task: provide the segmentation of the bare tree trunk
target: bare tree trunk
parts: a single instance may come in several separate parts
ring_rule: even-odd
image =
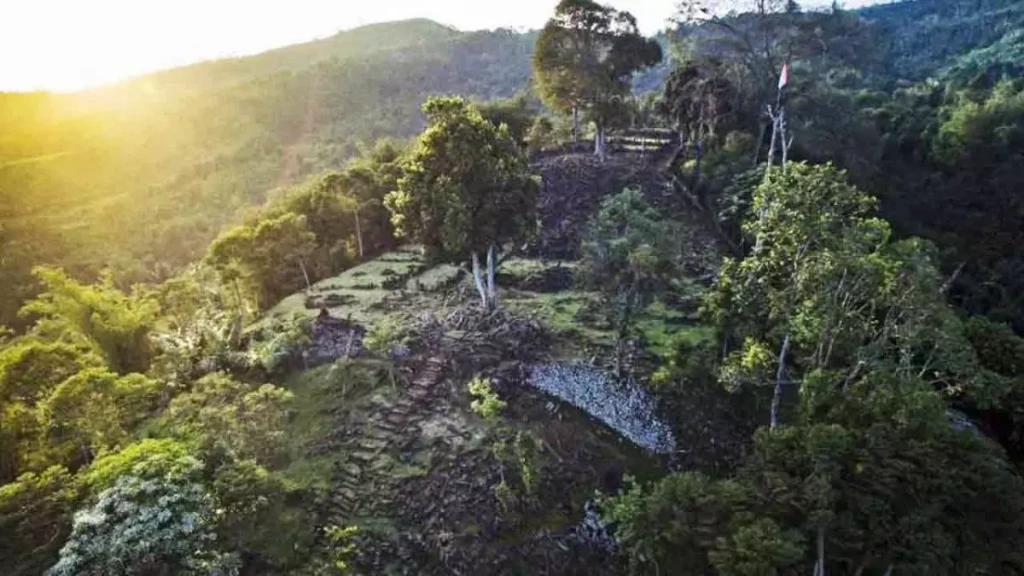
[[[232,281],[233,290],[235,295],[236,303],[239,309],[245,312],[245,303],[244,303],[237,278]]]
[[[599,124],[597,127],[595,138],[595,143],[594,154],[603,161],[606,157],[605,135],[605,128]]]
[[[824,543],[825,531],[824,527],[819,527],[817,533],[817,554],[818,558],[815,572],[817,576],[826,576],[825,565],[825,548]]]
[[[781,401],[783,380],[785,375],[785,362],[788,354],[790,343],[790,336],[787,334],[784,339],[778,360],[778,365],[775,385],[770,415],[770,428],[776,428],[778,421],[778,413]]]
[[[787,141],[786,136],[787,128],[785,116],[785,108],[780,108],[778,112],[779,116],[779,127],[780,139],[782,147],[782,157],[781,166],[784,174],[785,173],[788,156],[788,151],[793,139]]]
[[[303,274],[305,280],[307,293],[311,291],[311,286],[308,274],[306,268],[302,259],[299,259],[299,265]]]
[[[763,146],[763,140],[764,134],[766,130],[766,125],[761,122],[758,138],[757,145],[755,150],[755,154],[753,160],[753,167],[756,168],[758,164],[760,156],[760,152]]]
[[[703,139],[700,138],[694,142],[695,163],[692,175],[692,184],[691,188],[698,197],[697,190],[699,184],[701,167]]]
[[[487,262],[487,295],[488,305],[493,308],[497,306],[497,295],[495,285],[495,247],[493,243],[488,247]]]
[[[361,231],[361,226],[360,221],[359,210],[358,205],[355,211],[355,220],[357,239],[358,252],[360,261],[362,261],[364,257],[364,248],[362,236]]]
[[[482,277],[479,259],[475,250],[472,254],[472,271],[475,285],[481,298],[482,305],[486,308],[487,306],[487,294]]]
[[[768,154],[767,163],[764,178],[767,181],[770,175],[776,152],[777,143],[781,137],[780,132],[780,117],[777,109],[768,106],[767,110],[772,122],[772,136]],[[760,250],[762,246],[762,239],[760,233],[755,240],[755,244],[754,251],[756,252]],[[764,214],[763,209],[759,214],[759,218],[763,218]]]
[[[962,273],[966,265],[966,261],[965,261],[960,263],[960,264],[954,272],[946,281],[940,289],[940,294],[946,294],[957,280]]]
[[[572,134],[574,149],[579,143],[579,121],[578,106],[574,105],[572,109]]]
[[[634,290],[630,289],[625,296],[622,313],[617,331],[616,354],[616,377],[621,380],[625,379],[626,373],[626,346],[629,333],[629,329],[632,319],[632,315],[635,304],[636,294]]]
[[[772,123],[772,135],[767,160],[766,178],[774,162],[777,148],[777,142],[780,137],[779,130],[779,122],[778,111],[770,107],[768,107],[769,113]]]

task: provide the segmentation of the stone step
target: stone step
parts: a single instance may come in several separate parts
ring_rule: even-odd
[[[380,451],[387,447],[390,443],[386,440],[376,439],[367,437],[359,441],[359,446],[362,450],[371,451]]]
[[[392,409],[391,412],[402,411],[407,411],[412,408],[413,408],[415,403],[409,398],[408,393],[398,401]]]
[[[429,394],[434,391],[435,387],[433,384],[417,384],[417,385],[408,389],[405,393],[403,399],[410,399],[418,401],[423,397],[424,393]]]
[[[383,427],[379,426],[377,427],[371,428],[365,433],[365,437],[378,440],[382,440],[386,441],[391,439],[394,435],[393,433],[383,429]]]
[[[340,487],[345,488],[352,490],[357,490],[362,480],[361,476],[358,477],[346,476],[344,477],[335,477],[334,481],[336,485]]]
[[[379,459],[370,464],[370,470],[374,472],[381,472],[381,471],[391,467],[392,461],[388,459]]]
[[[390,413],[386,418],[386,422],[397,428],[399,432],[404,431],[407,421],[408,414]]]
[[[369,452],[369,453],[356,450],[350,454],[350,458],[354,460],[363,464],[368,464],[376,459],[376,454]]]
[[[338,487],[333,492],[332,497],[332,501],[336,503],[347,503],[356,499],[356,492],[350,489]]]

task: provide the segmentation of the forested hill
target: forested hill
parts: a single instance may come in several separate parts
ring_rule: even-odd
[[[529,87],[530,59],[536,34],[509,31],[461,32],[424,19],[366,26],[323,39],[240,58],[216,60],[146,75],[102,88],[74,94],[0,94],[0,271],[12,288],[0,303],[0,324],[18,323],[13,314],[32,287],[28,268],[41,261],[61,265],[81,277],[93,277],[103,267],[113,268],[121,285],[165,279],[182,266],[195,260],[219,231],[265,200],[269,192],[328,169],[338,169],[364,145],[383,137],[409,137],[423,126],[419,106],[429,94],[456,93],[479,99],[508,96]],[[1005,0],[921,0],[864,8],[856,13],[875,24],[881,39],[875,43],[889,82],[899,79],[917,80],[947,69],[990,70],[1017,66],[1014,54],[1024,54],[1021,34],[1005,33],[1019,27],[1024,3]],[[637,78],[637,91],[659,89],[670,66],[664,63]]]
[[[483,99],[511,95],[528,84],[533,35],[502,31],[465,33],[423,19],[362,27],[325,39],[242,58],[213,61],[143,76],[96,90],[74,94],[0,94],[0,201],[5,239],[5,278],[24,276],[29,252],[81,272],[111,265],[128,281],[161,279],[169,270],[193,260],[225,224],[238,218],[239,210],[262,202],[268,191],[325,169],[339,167],[365,143],[384,137],[409,137],[423,125],[418,107],[429,93],[459,93]]]
[[[248,56],[212,60],[150,74],[118,84],[112,88],[161,95],[177,95],[183,92],[197,92],[224,87],[242,81],[282,72],[301,70],[325,60],[367,57],[376,53],[408,52],[435,44],[454,41],[467,34],[426,19],[413,19],[380,24],[372,24],[341,32],[329,37],[299,44],[291,45]]]
[[[1024,18],[1024,2],[1016,0],[916,0],[905,2],[875,5],[856,10],[860,16],[879,25],[882,47],[886,53],[889,73],[903,79],[920,80],[934,74],[950,64],[950,59],[961,59],[975,49],[982,49],[995,43],[1011,40],[1003,36],[1021,29]]]
[[[0,94],[0,569],[4,576],[338,576],[350,574],[541,574],[747,576],[1024,575],[1024,67],[1024,1],[927,0],[855,11],[801,7],[797,0],[743,0],[730,14],[714,16],[719,0],[681,0],[675,28],[656,41],[642,34],[632,14],[589,0],[560,0],[540,32],[462,32],[421,20],[378,25],[245,58],[205,62],[77,94]]]

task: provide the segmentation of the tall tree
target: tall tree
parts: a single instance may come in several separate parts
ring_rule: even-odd
[[[137,466],[131,473],[118,479],[113,487],[102,492],[93,506],[76,514],[72,533],[60,552],[60,560],[47,572],[50,576],[95,575],[167,574],[174,573],[237,574],[238,559],[216,551],[216,537],[213,528],[216,518],[216,502],[201,481],[202,462],[187,456],[171,467]]]
[[[888,224],[875,217],[875,200],[846,183],[844,174],[831,167],[792,163],[786,172],[774,174],[758,187],[745,229],[757,242],[746,259],[726,261],[706,304],[731,337],[743,343],[742,348],[730,355],[722,369],[723,382],[731,386],[758,382],[775,384],[770,423],[777,426],[783,385],[800,383],[803,408],[820,416],[853,383],[881,365],[902,378],[928,378],[933,385],[950,391],[967,381],[978,365],[957,318],[942,299],[941,283],[927,244],[913,239],[893,242]]]
[[[436,261],[471,262],[476,285],[484,306],[492,306],[497,302],[494,281],[497,252],[504,243],[521,240],[534,224],[537,184],[531,176],[525,156],[504,127],[497,127],[485,120],[475,108],[459,97],[432,97],[424,104],[423,110],[427,117],[427,125],[406,161],[397,189],[386,197],[386,206],[392,211],[395,228],[400,234],[423,243],[429,257]],[[487,272],[486,285],[480,268],[480,253],[487,254]]]
[[[626,190],[607,199],[590,223],[582,246],[583,258],[580,269],[581,280],[589,287],[599,290],[617,335],[616,367],[620,377],[624,376],[624,346],[635,319],[636,313],[650,302],[657,290],[666,286],[675,268],[678,251],[672,240],[672,229],[648,203],[638,190]]]
[[[621,109],[622,99],[630,93],[630,81],[634,73],[657,63],[663,58],[660,46],[655,40],[644,38],[638,31],[636,20],[630,13],[618,11],[589,0],[562,0],[538,38],[533,58],[534,80],[540,96],[547,105],[556,110],[572,113],[574,141],[578,140],[580,112],[585,113],[596,123],[595,154],[603,156],[605,152],[605,130]]]
[[[238,226],[227,231],[211,244],[207,251],[206,260],[220,275],[224,283],[235,287],[238,298],[243,299],[238,283],[243,281],[258,309],[262,309],[300,286],[295,280],[298,272],[308,288],[310,284],[306,262],[316,246],[316,236],[310,231],[305,217],[288,212],[253,224]]]
[[[46,338],[69,340],[90,348],[101,354],[112,368],[120,373],[144,372],[148,369],[152,354],[150,335],[159,313],[159,304],[144,292],[137,290],[127,294],[116,287],[111,270],[104,271],[99,282],[95,284],[83,284],[70,277],[61,269],[38,267],[32,271],[45,289],[38,296],[24,305],[18,314],[39,319],[32,332]]]

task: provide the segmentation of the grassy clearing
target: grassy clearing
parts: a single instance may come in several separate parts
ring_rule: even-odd
[[[359,265],[350,269],[335,277],[321,281],[313,286],[313,293],[320,293],[346,289],[380,289],[396,285],[401,285],[401,280],[406,280],[420,272],[426,267],[426,263],[416,254],[402,250],[386,253],[379,258]]]
[[[518,277],[524,277],[530,274],[542,272],[544,270],[558,267],[567,268],[574,271],[578,268],[578,262],[572,261],[543,260],[539,259],[521,258],[512,258],[501,264],[498,271],[503,274]]]
[[[693,323],[689,314],[670,309],[663,302],[655,302],[640,315],[637,321],[637,327],[643,335],[647,347],[649,351],[661,357],[667,356],[676,350],[676,344],[681,341],[691,344],[696,344],[713,336],[713,330],[705,325]]]
[[[430,307],[436,303],[425,300],[432,292],[448,287],[458,276],[458,267],[444,265],[429,268],[416,248],[409,247],[386,253],[375,259],[350,269],[336,276],[316,283],[309,294],[304,291],[293,294],[284,299],[267,313],[266,318],[291,318],[297,313],[310,317],[316,316],[322,308],[327,308],[336,317],[349,317],[353,320],[365,324],[371,323],[397,310]],[[420,281],[421,291],[413,290],[416,280]],[[405,291],[416,291],[410,295]]]
[[[406,290],[413,291],[421,291],[434,292],[441,291],[455,285],[464,273],[463,268],[449,264],[443,264],[433,267],[409,279],[406,284]]]
[[[302,486],[316,490],[326,490],[330,487],[332,472],[335,464],[343,461],[346,455],[341,452],[331,452],[314,456],[309,454],[309,447],[329,436],[338,410],[357,409],[376,393],[390,386],[381,379],[381,362],[370,360],[353,360],[341,371],[330,364],[291,375],[282,385],[294,394],[293,415],[289,423],[287,433],[287,446],[289,465],[284,473],[290,479]]]
[[[505,296],[505,303],[510,309],[536,317],[541,320],[556,337],[582,338],[593,345],[610,345],[614,343],[614,331],[608,326],[602,326],[603,322],[600,318],[592,318],[588,312],[599,305],[599,297],[596,293],[577,290],[570,290],[554,293],[542,293],[523,291],[509,291]]]
[[[338,455],[330,454],[311,456],[307,452],[309,445],[329,434],[331,423],[330,410],[342,404],[342,397],[336,393],[328,376],[331,366],[323,366],[318,368],[292,375],[283,385],[295,395],[293,416],[289,424],[287,434],[288,455],[290,463],[284,474],[302,486],[325,491],[330,487],[331,475],[334,463],[338,460]]]
[[[593,352],[594,348],[608,348],[614,346],[616,337],[615,331],[605,316],[599,293],[575,289],[544,293],[522,290],[510,289],[505,291],[504,301],[510,309],[539,318],[556,337],[555,358],[570,360],[574,357]],[[643,336],[648,352],[662,357],[673,352],[678,342],[683,341],[693,344],[710,337],[710,329],[700,323],[696,314],[671,307],[658,300],[637,315],[636,326]],[[565,267],[575,270],[579,265],[575,262],[557,262],[532,259],[513,259],[502,266],[501,273],[516,278],[523,278],[556,267]],[[691,303],[700,297],[700,287],[693,282],[683,281],[680,286],[683,302]],[[692,304],[684,307],[695,308]]]

